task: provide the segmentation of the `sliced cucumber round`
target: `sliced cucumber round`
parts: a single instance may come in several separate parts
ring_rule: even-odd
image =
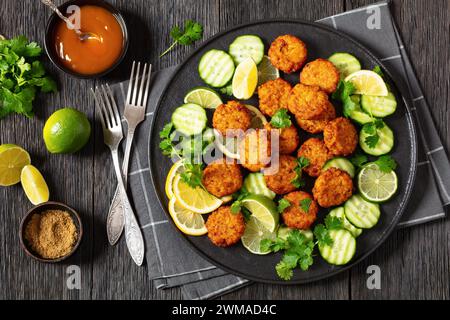
[[[352,95],[351,97],[352,101],[358,105],[357,107],[352,109],[353,110],[348,110],[349,106],[348,104],[344,104],[343,109],[344,107],[344,114],[359,124],[362,125],[373,121],[373,117],[368,114],[361,109],[360,104],[361,96],[359,95]]]
[[[236,65],[237,65],[247,58],[252,58],[256,64],[259,64],[263,58],[264,54],[264,46],[263,42],[259,36],[253,35],[243,35],[238,37],[229,45],[229,53],[233,58]]]
[[[356,227],[351,224],[348,220],[345,215],[345,211],[344,207],[337,207],[330,211],[329,214],[330,216],[335,217],[342,219],[344,229],[348,231],[356,238],[362,233],[362,229]]]
[[[359,138],[359,143],[364,152],[370,155],[378,156],[383,155],[389,153],[392,149],[394,145],[394,135],[391,129],[385,124],[383,128],[377,129],[377,133],[379,137],[378,141],[374,147],[368,146],[370,145],[366,142],[366,138],[370,135],[363,130],[361,130]]]
[[[262,195],[267,197],[271,199],[274,199],[276,195],[273,191],[268,188],[266,184],[264,179],[264,175],[261,173],[250,173],[245,179],[243,185],[243,186],[249,193],[258,195]]]
[[[172,121],[176,129],[181,133],[188,136],[199,134],[205,129],[207,122],[207,116],[204,108],[198,105],[190,103],[191,104],[185,104],[179,107],[173,112],[172,117]]]
[[[232,78],[234,73],[235,67],[234,62],[232,58],[229,54],[222,50],[212,49],[207,52],[201,57],[198,68],[199,74],[203,81],[209,85],[217,88],[225,86]]]
[[[377,204],[366,201],[362,196],[358,195],[353,195],[344,205],[346,219],[347,218],[355,227],[363,229],[369,229],[376,225],[379,219],[381,213],[379,205]]]
[[[322,168],[322,172],[332,167],[337,168],[348,173],[352,179],[355,175],[355,168],[353,164],[347,159],[343,157],[335,157],[335,158],[328,160]]]
[[[334,64],[339,71],[342,79],[354,72],[361,70],[361,65],[357,58],[350,54],[341,52],[342,53],[335,53],[327,59]]]
[[[380,118],[388,116],[395,112],[397,106],[397,102],[395,96],[390,91],[387,96],[369,96],[363,95],[361,98],[361,105],[363,110],[375,117],[380,117]]]
[[[319,250],[320,254],[324,260],[331,264],[336,265],[343,265],[348,263],[353,257],[355,253],[356,249],[356,240],[349,231],[342,229],[336,230],[330,230],[329,234],[334,243],[331,246],[327,245],[319,245]]]

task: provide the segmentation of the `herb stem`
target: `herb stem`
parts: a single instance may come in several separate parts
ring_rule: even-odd
[[[177,41],[174,42],[158,57],[160,58],[162,57],[175,47],[175,45],[179,42]]]

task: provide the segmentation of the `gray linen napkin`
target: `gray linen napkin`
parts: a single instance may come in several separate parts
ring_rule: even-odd
[[[149,174],[148,161],[149,132],[153,113],[162,92],[175,68],[173,67],[156,72],[153,76],[146,120],[142,123],[135,138],[129,175],[130,193],[146,241],[146,257],[148,273],[156,288],[160,289],[181,286],[183,297],[187,299],[207,299],[219,296],[248,284],[248,280],[228,274],[205,261],[190,248],[170,224],[156,197]],[[410,94],[414,103],[413,111],[417,124],[417,129],[420,133],[419,146],[419,163],[417,181],[411,200],[399,226],[406,226],[424,222],[445,216],[443,206],[450,203],[448,192],[450,185],[450,165],[436,130],[427,104],[405,51],[389,10],[388,0],[370,6],[350,11],[320,20],[319,22],[329,25],[348,34],[363,43],[382,59],[395,76],[394,80],[401,90]],[[380,29],[368,29],[367,18],[379,9],[380,19]],[[123,101],[123,88],[127,88],[127,81],[112,87],[119,101]],[[149,137],[154,140],[159,137]]]

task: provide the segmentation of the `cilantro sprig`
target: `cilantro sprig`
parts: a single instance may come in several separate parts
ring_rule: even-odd
[[[389,155],[382,155],[384,156],[381,156],[373,163],[377,164],[377,165],[382,172],[388,173],[396,169],[397,165],[397,164],[394,158],[393,158]]]
[[[170,35],[174,40],[174,41],[160,56],[160,58],[166,54],[174,48],[178,44],[185,45],[185,46],[193,44],[196,41],[202,38],[203,34],[203,28],[201,24],[192,20],[186,20],[184,24],[184,28],[183,30],[178,26],[173,27],[171,30]]]
[[[283,198],[279,200],[278,203],[277,209],[278,213],[280,213],[285,212],[283,211],[291,206],[291,204],[288,199]]]
[[[282,128],[286,128],[291,126],[292,122],[288,113],[286,109],[280,109],[275,112],[275,113],[271,119],[270,123],[272,127],[280,129]]]
[[[330,230],[341,229],[343,228],[343,222],[341,218],[336,217],[328,215],[325,219],[325,224],[320,224],[316,225],[313,232],[319,246],[326,246],[326,245],[330,246],[334,243],[329,233]]]
[[[341,101],[343,106],[343,113],[345,117],[350,117],[353,111],[355,111],[360,106],[351,98],[355,91],[355,87],[352,82],[340,80],[337,87],[336,91],[332,94],[332,98],[335,100]]]
[[[374,119],[373,121],[364,125],[363,125],[362,129],[367,136],[365,138],[365,142],[369,148],[375,148],[378,142],[380,137],[378,133],[378,130],[383,128],[386,124],[380,119]]]
[[[295,166],[294,170],[296,174],[295,178],[290,182],[297,188],[303,187],[305,185],[305,181],[302,178],[302,169],[308,166],[309,166],[310,163],[308,159],[304,157],[300,157],[296,159],[297,163],[296,168]]]

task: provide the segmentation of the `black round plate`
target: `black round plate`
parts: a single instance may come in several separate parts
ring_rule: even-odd
[[[275,266],[280,260],[282,254],[273,254],[261,256],[251,254],[240,244],[225,249],[214,246],[206,236],[200,237],[186,236],[177,231],[199,254],[221,269],[254,281],[282,284],[297,284],[309,282],[329,277],[349,268],[364,259],[385,240],[396,225],[408,201],[416,174],[416,135],[412,118],[405,101],[392,82],[388,81],[397,97],[398,107],[394,115],[385,120],[395,133],[396,143],[392,154],[399,164],[397,171],[399,179],[399,187],[397,195],[390,201],[381,205],[382,215],[377,225],[373,228],[363,232],[357,240],[357,249],[354,258],[348,265],[340,267],[327,264],[320,256],[316,256],[314,263],[308,271],[295,270],[293,278],[289,281],[280,280],[275,271]],[[218,34],[207,41],[184,61],[178,68],[163,93],[154,116],[150,137],[149,153],[151,174],[158,198],[171,221],[167,208],[168,200],[165,195],[164,189],[165,179],[172,162],[159,151],[159,132],[170,119],[175,108],[182,104],[184,95],[193,87],[205,85],[198,76],[197,67],[201,56],[207,51],[213,48],[228,51],[228,47],[235,37],[245,34],[256,34],[262,38],[267,48],[278,35],[291,34],[298,36],[306,43],[308,50],[308,62],[320,57],[326,58],[335,52],[349,52],[356,56],[361,62],[364,69],[371,69],[380,64],[388,79],[389,73],[380,61],[368,50],[346,35],[319,24],[295,20],[270,20],[243,25]],[[282,74],[282,76],[293,84],[298,83],[298,73],[291,75]],[[321,221],[327,210],[320,210],[318,221]],[[252,98],[249,103],[257,106],[257,98]]]

